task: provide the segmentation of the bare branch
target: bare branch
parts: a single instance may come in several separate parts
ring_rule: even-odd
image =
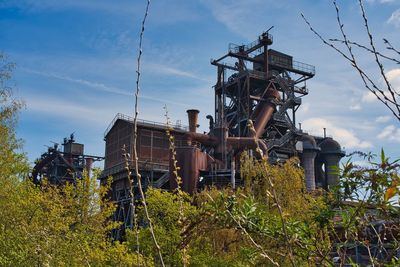
[[[127,172],[127,177],[129,189],[130,206],[131,214],[129,219],[130,221],[130,227],[134,229],[136,237],[136,247],[137,261],[137,265],[140,266],[140,252],[139,235],[139,231],[137,221],[137,216],[134,201],[133,180],[131,179],[132,175],[129,164],[130,160],[130,155],[126,150],[126,146],[124,145],[122,149],[124,159],[125,163],[125,168]]]
[[[397,59],[383,54],[377,51],[376,50],[376,54],[381,57],[391,61],[397,64],[400,64],[400,60]],[[352,45],[356,46],[367,51],[367,52],[374,53],[374,51],[367,47],[363,45],[356,42],[355,42],[348,40],[348,43]],[[334,42],[339,42],[343,44],[346,42],[344,40],[336,39],[329,39],[329,41]]]
[[[385,47],[389,50],[392,50],[393,51],[399,55],[400,55],[400,51],[394,48],[393,46],[387,39],[383,38],[384,43],[388,45],[388,47]]]
[[[392,87],[385,73],[383,64],[381,63],[377,54],[377,49],[376,51],[374,40],[373,42],[373,37],[370,31],[368,21],[362,0],[359,0],[359,5],[362,12],[362,15],[364,22],[365,29],[367,33],[368,37],[370,41],[370,45],[374,53],[375,61],[377,64],[379,68],[381,75],[383,78],[386,84],[388,90],[391,95],[393,100],[397,105],[395,105],[395,106],[397,110],[398,114],[400,114],[400,105],[396,103],[398,102],[396,100],[396,96]]]
[[[348,55],[332,43],[328,41],[312,27],[311,23],[307,20],[303,14],[301,14],[303,19],[313,33],[326,45],[332,48],[351,64],[352,68],[353,66],[359,74],[365,88],[367,88],[370,92],[374,94],[376,98],[388,108],[396,118],[400,121],[400,103],[397,102],[397,99],[392,97],[391,99],[386,95],[384,90],[380,89],[376,84],[364,70],[359,66],[355,56],[354,56],[351,45],[345,32],[343,23],[341,22],[339,8],[335,0],[333,0],[336,12],[336,18],[338,22],[339,28],[343,37],[343,42],[345,45],[349,54]],[[374,51],[374,47],[370,50]],[[378,65],[379,67],[380,62],[378,58],[379,63]],[[394,92],[392,89],[392,94]]]
[[[140,69],[140,62],[142,54],[142,46],[143,36],[145,29],[145,24],[148,14],[149,7],[150,3],[150,0],[147,0],[146,10],[143,18],[142,23],[139,42],[139,53],[137,59],[137,77],[136,81],[135,102],[134,126],[133,145],[133,156],[135,172],[135,175],[137,179],[138,187],[140,194],[145,215],[149,225],[149,230],[150,230],[153,241],[158,253],[161,265],[165,266],[162,255],[160,247],[158,243],[155,235],[152,221],[149,215],[145,197],[142,186],[141,179],[141,175],[139,172],[138,162],[137,147],[137,119],[139,111],[138,110],[138,98],[140,90],[140,74],[141,76]]]

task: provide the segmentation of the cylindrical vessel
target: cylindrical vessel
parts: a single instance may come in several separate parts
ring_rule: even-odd
[[[198,118],[199,110],[193,109],[189,109],[188,111],[187,109],[188,117],[189,127],[189,131],[195,133],[198,123]]]

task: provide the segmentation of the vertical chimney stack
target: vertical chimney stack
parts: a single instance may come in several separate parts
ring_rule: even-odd
[[[87,173],[88,177],[91,177],[91,173],[92,167],[94,160],[94,159],[89,157],[85,159],[85,169]]]
[[[189,127],[189,131],[195,133],[198,123],[198,118],[199,110],[193,109],[189,109],[191,110],[187,110],[188,115]]]

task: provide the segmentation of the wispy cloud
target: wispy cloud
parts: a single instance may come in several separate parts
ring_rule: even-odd
[[[146,62],[148,63],[143,64],[144,70],[152,73],[156,73],[160,74],[169,75],[180,77],[189,78],[202,81],[210,82],[210,79],[202,77],[201,74],[199,74],[179,69],[174,67],[156,63]]]
[[[397,92],[400,92],[400,68],[395,68],[397,69],[393,69],[387,72],[386,75],[388,79],[393,87]]]
[[[216,20],[223,24],[231,31],[249,40],[253,39],[257,35],[262,31],[265,30],[265,26],[262,21],[266,19],[265,9],[262,8],[258,9],[253,7],[262,6],[270,6],[276,8],[278,8],[285,5],[280,1],[251,0],[227,0],[223,1],[207,0],[202,0],[203,4],[209,8]]]
[[[54,98],[40,96],[40,97],[30,95],[26,96],[27,112],[36,112],[44,114],[46,118],[50,117],[54,117],[66,119],[73,119],[74,123],[78,124],[88,126],[88,124],[93,125],[104,125],[107,121],[107,117],[109,121],[115,112],[111,112],[116,108],[111,106],[97,105],[88,102],[84,104],[80,104],[76,102]]]
[[[363,95],[361,101],[362,99],[362,102],[368,103],[372,103],[377,101],[377,100],[376,96],[371,92],[369,91]]]
[[[133,94],[121,89],[103,84],[104,83],[99,83],[78,78],[73,78],[66,75],[51,72],[34,70],[27,68],[19,68],[22,70],[28,73],[39,75],[45,77],[57,79],[90,87],[104,92],[121,95],[128,96],[132,96]]]
[[[391,117],[389,116],[380,116],[376,118],[375,122],[380,123],[385,123],[390,121]]]
[[[397,128],[393,125],[389,125],[383,129],[381,133],[379,133],[377,137],[380,139],[383,139],[391,141],[391,142],[400,143],[400,128]]]
[[[45,77],[57,79],[81,85],[92,88],[99,91],[118,95],[125,96],[133,97],[133,91],[129,92],[116,87],[106,85],[102,83],[99,83],[83,79],[77,78],[73,78],[65,75],[43,71],[38,71],[26,68],[19,68],[28,73],[39,75]],[[154,101],[164,104],[178,105],[179,106],[188,107],[189,105],[187,103],[176,101],[169,100],[165,98],[155,97],[141,93],[138,98]]]
[[[400,9],[398,9],[392,13],[390,17],[387,21],[387,23],[392,24],[397,27],[400,27]]]
[[[368,3],[378,3],[383,4],[392,3],[396,1],[397,0],[367,0]]]
[[[370,148],[373,146],[371,142],[367,141],[360,140],[360,139],[355,133],[348,129],[343,128],[332,123],[332,122],[322,118],[315,117],[308,119],[303,122],[303,127],[306,131],[310,131],[311,134],[314,134],[322,132],[322,129],[325,128],[327,129],[328,135],[332,135],[343,147],[350,149],[363,149]]]

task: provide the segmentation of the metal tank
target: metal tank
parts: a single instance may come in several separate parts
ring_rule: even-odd
[[[317,180],[319,180],[323,188],[328,189],[333,186],[337,185],[339,178],[338,171],[339,163],[340,159],[345,156],[345,152],[341,148],[340,144],[336,141],[330,137],[325,137],[318,142],[318,146],[320,147],[321,151],[318,155],[316,159],[316,166]]]
[[[315,159],[317,155],[317,153],[321,150],[317,145],[316,141],[315,140],[311,135],[306,134],[301,137],[300,141],[302,142],[302,149],[303,149],[300,159],[301,157],[301,166],[303,167],[305,174],[305,183],[307,191],[312,191],[316,189],[315,170]]]

